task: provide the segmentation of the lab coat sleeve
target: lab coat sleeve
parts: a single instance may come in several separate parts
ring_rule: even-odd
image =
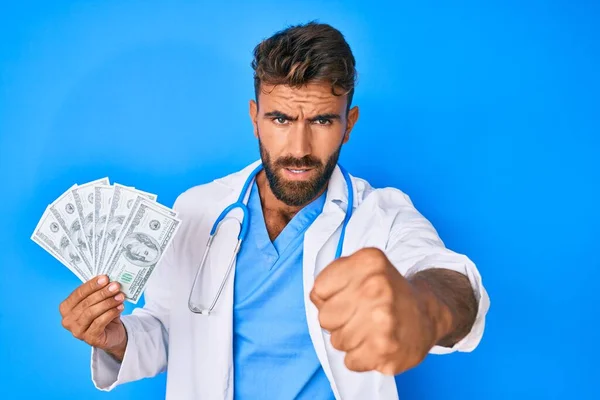
[[[490,305],[489,297],[482,283],[481,275],[473,262],[466,256],[446,248],[432,224],[418,212],[407,195],[401,192],[398,200],[396,191],[394,204],[399,207],[391,229],[385,252],[392,263],[400,272],[404,276],[409,276],[419,271],[430,268],[442,268],[456,271],[464,275],[469,279],[478,303],[478,309],[475,322],[469,334],[450,348],[435,345],[429,352],[433,354],[444,354],[457,351],[469,352],[475,349],[483,336],[486,314]]]
[[[174,264],[174,255],[177,250],[177,235],[155,268],[144,291],[145,303],[143,307],[134,309],[131,315],[122,316],[121,319],[127,332],[128,341],[123,361],[119,363],[101,349],[92,348],[91,364],[92,380],[95,386],[100,390],[109,391],[120,384],[154,376],[166,370],[167,363],[170,301],[170,272]],[[177,201],[173,208],[177,210]]]

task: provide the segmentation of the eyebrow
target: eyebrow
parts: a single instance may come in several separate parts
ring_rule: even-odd
[[[298,120],[298,117],[293,117],[278,110],[274,110],[266,113],[264,115],[265,118],[283,118],[293,122]],[[341,120],[340,115],[335,113],[322,113],[324,114],[319,114],[309,119],[310,123],[320,119]]]

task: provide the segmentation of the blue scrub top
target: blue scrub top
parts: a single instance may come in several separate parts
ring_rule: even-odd
[[[326,400],[335,399],[332,390],[318,359],[309,335],[304,303],[303,276],[303,241],[305,231],[322,211],[325,201],[325,193],[298,212],[274,241],[270,240],[266,227],[257,186],[253,183],[248,201],[249,213],[249,231],[237,258],[234,287],[233,344],[234,368],[234,399],[244,400],[281,399],[295,399]]]

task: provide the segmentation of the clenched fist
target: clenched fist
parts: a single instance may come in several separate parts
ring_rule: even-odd
[[[356,371],[368,371],[375,370],[388,375],[395,375],[419,364],[438,340],[448,333],[448,309],[441,313],[443,305],[429,293],[420,290],[400,274],[382,251],[374,248],[366,248],[346,257],[339,258],[326,267],[317,277],[310,295],[311,300],[316,306],[319,312],[319,320],[321,327],[331,333],[331,345],[337,349],[346,352],[345,361],[347,368]],[[445,315],[445,321],[437,321],[439,315]],[[432,314],[433,310],[437,314],[435,319]]]
[[[68,330],[77,338],[84,341],[90,345],[106,351],[118,360],[122,361],[127,342],[127,335],[123,324],[120,319],[120,315],[123,309],[124,294],[119,292],[119,285],[116,281],[109,284],[108,276],[100,276],[92,279],[75,289],[60,305],[59,310],[62,317],[62,326]]]

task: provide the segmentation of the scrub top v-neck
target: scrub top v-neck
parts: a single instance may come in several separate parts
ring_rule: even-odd
[[[325,400],[335,399],[332,390],[318,359],[310,338],[305,314],[302,265],[304,233],[322,211],[325,201],[326,192],[300,210],[272,242],[269,237],[264,220],[258,187],[253,183],[248,201],[249,215],[249,231],[237,257],[234,287],[233,338],[234,372],[234,400],[267,399],[298,399]]]

